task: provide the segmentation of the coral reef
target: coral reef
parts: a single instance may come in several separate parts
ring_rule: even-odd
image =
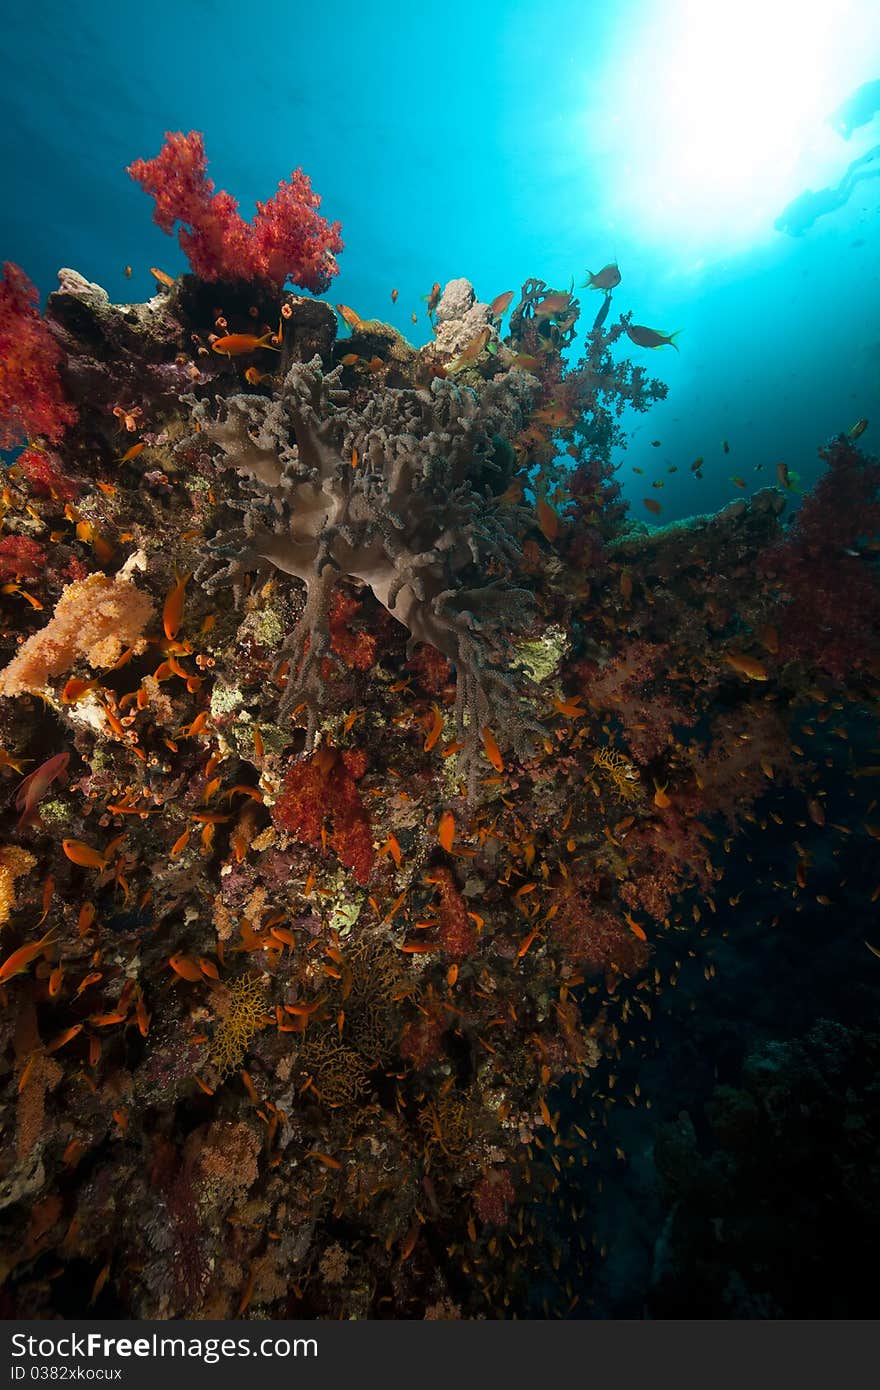
[[[712,929],[731,845],[773,819],[797,827],[785,902],[823,901],[822,848],[877,838],[870,801],[843,734],[878,697],[878,577],[869,546],[876,520],[878,467],[845,439],[828,446],[829,480],[787,528],[776,488],[685,525],[651,528],[628,517],[610,462],[626,407],[646,411],[666,390],[618,352],[630,316],[587,334],[581,360],[568,360],[581,308],[570,292],[528,280],[503,332],[508,295],[484,305],[464,279],[435,289],[436,337],[418,350],[391,327],[346,311],[352,337],[340,339],[330,306],[283,290],[284,278],[324,288],[337,239],[300,179],[248,229],[206,179],[201,140],[180,136],[133,172],[155,196],[162,226],[179,220],[195,274],[164,284],[147,304],[122,306],[68,270],[32,338],[58,346],[39,366],[44,411],[25,418],[18,398],[0,395],[0,427],[29,442],[7,472],[1,563],[0,773],[9,791],[1,861],[0,1239],[6,1316],[417,1318],[582,1315],[602,1261],[597,1170],[621,1061],[649,1042],[657,1005]],[[810,624],[800,620],[816,565],[833,599]],[[290,200],[306,209],[287,242],[278,230]],[[845,603],[854,564],[862,626]],[[847,785],[847,805],[830,812],[832,778]]]

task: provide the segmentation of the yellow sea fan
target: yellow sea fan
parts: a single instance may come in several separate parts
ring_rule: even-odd
[[[227,1015],[216,1028],[209,1053],[209,1060],[223,1077],[239,1069],[252,1039],[266,1024],[266,999],[262,984],[258,977],[249,975],[240,977],[229,986],[229,1006]]]
[[[609,776],[621,798],[634,801],[638,796],[640,775],[638,769],[623,755],[613,748],[599,748],[593,752],[593,764]]]

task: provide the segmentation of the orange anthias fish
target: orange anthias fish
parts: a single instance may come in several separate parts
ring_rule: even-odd
[[[504,314],[512,301],[515,292],[511,290],[498,295],[489,306],[489,310],[491,317],[500,319]]]
[[[189,982],[200,982],[203,978],[203,974],[197,962],[179,952],[169,958],[168,964],[180,977]]]
[[[211,346],[213,351],[221,355],[225,355],[229,358],[250,353],[262,348],[276,351],[280,351],[279,347],[272,342],[273,334],[268,333],[260,337],[252,334],[233,334],[215,339]]]
[[[61,843],[62,851],[71,862],[81,867],[95,868],[102,871],[106,869],[113,852],[124,836],[118,836],[112,840],[102,852],[84,842],[72,839],[63,839]]]
[[[489,341],[491,331],[488,325],[481,329],[461,352],[455,361],[448,365],[447,371],[451,373],[457,371],[462,367],[474,361],[478,358]]]
[[[23,945],[7,957],[0,968],[0,984],[4,983],[18,974],[23,973],[34,959],[43,952],[51,940],[57,928],[53,926],[40,940]]]
[[[455,821],[452,812],[447,810],[442,813],[438,826],[438,839],[442,848],[448,852],[452,850],[455,837]]]
[[[245,374],[245,380],[251,385],[258,385],[263,381],[270,378],[268,373],[261,372],[256,367],[252,366],[246,369]]]
[[[613,262],[606,265],[598,272],[594,274],[587,271],[588,278],[581,287],[596,289],[607,292],[621,283],[621,277],[617,263]]]
[[[157,282],[167,288],[172,288],[175,283],[175,279],[165,272],[155,267],[150,267],[150,272],[157,281]]]
[[[535,319],[539,321],[557,317],[562,314],[571,307],[572,301],[571,292],[557,291],[551,291],[535,307]]]
[[[429,295],[423,297],[427,304],[427,313],[430,318],[438,304],[442,291],[441,286],[438,282],[434,282]]]
[[[672,334],[665,334],[642,325],[631,325],[626,328],[627,335],[634,344],[641,347],[655,349],[666,345],[670,345],[679,350],[674,340],[682,330],[678,330]]]
[[[732,653],[726,653],[724,659],[734,670],[750,679],[758,681],[768,681],[768,674],[763,664],[756,659],[747,655]]]
[[[396,303],[398,298],[398,288],[392,288],[391,293],[391,299],[392,303]]]
[[[340,303],[335,306],[337,312],[350,329],[355,330],[361,327],[363,321],[359,315],[350,307]]]
[[[487,758],[496,771],[503,772],[505,768],[502,756],[496,740],[490,728],[486,726],[481,730],[484,749]]]
[[[191,575],[186,574],[177,579],[175,584],[169,592],[165,600],[163,608],[163,627],[166,637],[171,641],[176,637],[181,624],[184,604],[185,587]]]
[[[48,759],[24,779],[19,786],[15,802],[15,809],[22,813],[16,828],[18,832],[36,820],[36,807],[51,785],[53,781],[58,780],[64,785],[67,780],[66,771],[70,757],[69,753],[63,752]]]
[[[543,535],[548,542],[552,542],[557,539],[559,532],[559,518],[558,514],[545,498],[539,497],[536,502],[536,515],[539,527]]]
[[[139,456],[142,451],[146,448],[146,444],[141,441],[131,446],[116,462],[125,463]]]
[[[660,514],[662,510],[661,504],[653,498],[643,498],[643,504],[646,508],[648,510],[654,514]]]

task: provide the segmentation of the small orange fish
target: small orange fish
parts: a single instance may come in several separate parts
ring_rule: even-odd
[[[270,379],[270,373],[260,372],[255,366],[249,366],[245,372],[245,380],[251,385],[258,385],[265,380]]]
[[[402,860],[400,845],[396,837],[391,833],[388,838],[379,851],[380,856],[388,852],[394,862],[396,867],[400,868]]]
[[[411,1226],[401,1248],[400,1257],[401,1262],[406,1261],[411,1255],[417,1243],[420,1230],[420,1224],[417,1219]]]
[[[515,292],[511,290],[498,295],[489,306],[489,311],[492,318],[501,319],[511,303]]]
[[[632,917],[628,912],[624,912],[624,917],[628,925],[633,932],[641,941],[646,942],[647,938],[645,931]]]
[[[70,839],[62,839],[61,846],[64,854],[73,863],[81,867],[94,868],[102,871],[106,869],[111,852],[119,842],[119,837],[108,845],[104,853],[81,841]]]
[[[250,353],[262,348],[276,351],[280,351],[279,347],[272,342],[273,333],[267,333],[261,336],[250,334],[233,334],[215,339],[211,345],[213,351],[220,355],[224,355],[229,358]]]
[[[70,757],[68,751],[51,756],[21,782],[18,787],[15,802],[15,809],[22,813],[16,827],[16,832],[20,831],[37,820],[37,805],[56,779],[63,785],[67,782],[67,768]]]
[[[96,1302],[107,1281],[110,1272],[111,1264],[109,1259],[99,1273],[95,1281],[88,1306],[92,1307]]]
[[[131,278],[132,273],[132,269],[131,265],[126,265],[124,268],[124,273],[126,279]]]
[[[437,743],[441,735],[443,728],[443,719],[442,714],[435,702],[432,707],[434,712],[432,725],[430,731],[428,732],[424,746],[424,751],[430,751]]]
[[[665,784],[661,787],[655,780],[655,793],[653,801],[656,806],[661,809],[668,809],[671,805],[671,801],[666,793]]]
[[[343,304],[336,304],[336,311],[351,330],[356,330],[360,328],[364,322],[358,314],[351,308]]]
[[[352,352],[344,355],[340,360],[342,365],[347,366],[352,366],[360,360],[360,358],[358,354]]]
[[[15,976],[25,971],[34,959],[42,953],[51,941],[57,928],[53,926],[39,941],[25,944],[9,955],[0,967],[0,984],[4,983]]]
[[[448,852],[452,850],[455,837],[455,821],[452,812],[447,810],[442,813],[438,825],[438,840],[442,848]]]
[[[539,497],[536,502],[536,514],[539,527],[545,539],[551,543],[557,539],[559,532],[559,515],[544,497]]]
[[[617,263],[613,262],[606,265],[598,272],[594,274],[587,271],[588,278],[581,287],[596,289],[607,292],[621,283],[621,277]]]
[[[96,1014],[89,1016],[89,1021],[93,1026],[100,1027],[110,1027],[126,1021],[127,1017],[127,1009],[119,1009],[109,1012]]]
[[[393,304],[397,302],[398,296],[398,288],[392,288],[391,293],[391,301]]]
[[[651,513],[656,515],[661,513],[662,509],[661,504],[656,499],[650,498],[643,498],[643,504]]]
[[[191,958],[180,953],[176,954],[169,958],[168,964],[180,977],[189,982],[200,982],[203,978],[202,972],[197,962]]]
[[[646,348],[656,349],[666,345],[671,345],[678,351],[677,345],[674,340],[682,330],[678,330],[672,334],[665,334],[642,325],[629,325],[626,329],[627,335],[635,345]]]
[[[175,285],[175,280],[165,272],[155,267],[150,267],[150,272],[158,282],[160,284],[167,288],[171,288]]]
[[[142,1037],[146,1038],[148,1036],[150,1017],[147,1011],[142,995],[139,992],[136,1008],[136,1016],[138,1029]]]
[[[504,772],[505,766],[498,744],[490,728],[486,725],[481,732],[484,749],[487,759],[498,772]]]
[[[764,681],[768,680],[768,674],[764,666],[756,659],[745,654],[726,653],[723,658],[734,670],[750,679],[758,681]]]
[[[0,748],[0,767],[8,767],[20,775],[22,774],[23,765],[33,760],[28,758],[13,759],[6,750]]]
[[[429,294],[423,297],[427,304],[427,315],[431,317],[439,302],[442,291],[441,286],[438,281],[434,283]]]
[[[146,443],[142,441],[132,445],[116,462],[123,464],[134,459],[140,455],[146,447]]]
[[[745,489],[747,485],[744,479],[743,479],[737,475],[731,475],[730,481],[736,486],[741,489]]]
[[[571,292],[557,291],[550,291],[535,307],[535,320],[545,320],[558,317],[570,309],[572,301]]]
[[[305,1156],[315,1158],[325,1166],[335,1170],[340,1170],[343,1166],[341,1161],[330,1155],[319,1151],[306,1151]]]
[[[99,682],[95,680],[84,680],[76,678],[70,678],[66,683],[61,692],[61,703],[66,704],[75,704],[87,696],[91,691],[100,688]]]
[[[82,1030],[84,1025],[79,1023],[71,1026],[61,1032],[46,1045],[46,1052],[50,1053],[60,1049],[79,1034]]]
[[[36,598],[18,584],[11,583],[3,584],[0,590],[3,594],[17,594],[24,598],[34,610],[42,610],[44,606],[41,601]]]
[[[474,362],[480,355],[486,346],[491,335],[491,330],[487,324],[474,337],[460,353],[454,362],[450,363],[447,368],[448,373],[456,372],[464,366]]]
[[[178,579],[166,597],[163,608],[163,628],[166,636],[170,641],[175,638],[180,628],[183,612],[185,587],[191,575],[188,573]]]
[[[524,939],[517,950],[517,959],[522,959],[526,954],[539,934],[539,928],[535,927]]]
[[[172,859],[176,858],[186,850],[191,834],[191,830],[188,826],[175,841],[170,850],[169,857]]]

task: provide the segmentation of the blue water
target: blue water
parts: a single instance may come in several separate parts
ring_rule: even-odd
[[[139,6],[47,0],[6,14],[7,65],[0,93],[3,132],[0,256],[20,263],[45,296],[60,265],[72,265],[120,301],[152,294],[151,264],[177,274],[187,267],[175,242],[152,224],[152,204],[123,171],[133,159],[157,154],[165,130],[203,130],[213,179],[237,197],[245,216],[298,164],[309,174],[328,218],[341,220],[346,247],[330,297],[392,322],[419,343],[431,335],[421,298],[435,281],[465,274],[486,300],[534,275],[564,287],[617,256],[623,278],[613,306],[665,331],[681,328],[680,351],[632,352],[670,385],[669,398],[636,427],[620,477],[634,502],[645,492],[633,465],[664,479],[663,520],[717,507],[741,492],[729,479],[740,475],[750,488],[773,479],[780,458],[810,483],[819,469],[815,447],[865,414],[880,423],[880,290],[877,220],[880,176],[862,179],[847,204],[795,238],[773,228],[774,217],[800,191],[836,183],[851,160],[880,143],[880,115],[844,139],[825,118],[856,86],[880,75],[880,11],[866,0],[842,0],[824,20],[785,0],[743,7],[707,35],[706,11],[684,0],[624,0],[599,6],[567,0],[516,0],[508,5],[351,3],[246,7],[223,0]],[[687,465],[700,454],[707,460],[703,481],[693,481]],[[584,290],[583,327],[600,298]]]

